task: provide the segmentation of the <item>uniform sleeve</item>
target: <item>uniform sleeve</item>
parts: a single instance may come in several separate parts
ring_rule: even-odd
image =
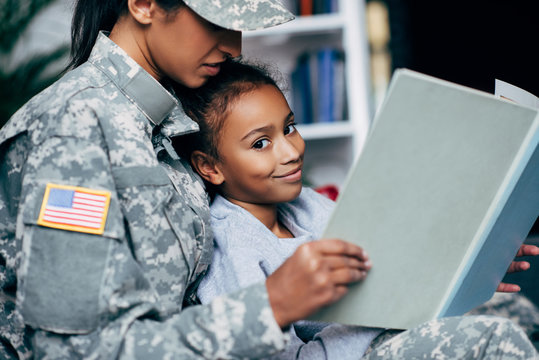
[[[21,261],[17,264],[17,311],[23,316],[25,324],[36,331],[29,332],[35,358],[103,358],[150,359],[177,358],[185,359],[206,358],[245,358],[253,356],[267,356],[284,347],[285,338],[274,319],[264,284],[260,283],[202,306],[194,306],[181,311],[159,297],[154,287],[155,282],[134,255],[132,242],[122,213],[105,146],[97,139],[83,139],[66,136],[55,136],[47,139],[31,150],[25,165],[16,238],[12,240],[21,244]],[[94,234],[39,225],[38,220],[48,184],[67,186],[75,185],[87,189],[110,192],[110,203],[103,234]],[[188,274],[171,272],[180,277]],[[163,256],[169,253],[163,248]]]

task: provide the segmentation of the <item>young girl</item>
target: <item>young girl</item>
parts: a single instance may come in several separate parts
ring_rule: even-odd
[[[199,286],[198,294],[202,302],[206,303],[219,296],[253,284],[269,276],[302,244],[319,238],[332,207],[332,202],[310,189],[302,187],[302,171],[305,143],[295,127],[293,114],[277,85],[263,68],[230,61],[224,64],[221,73],[197,91],[182,95],[184,107],[189,115],[199,123],[201,132],[190,136],[189,147],[184,150],[198,173],[203,177],[214,197],[211,207],[211,220],[214,231],[214,259],[209,272]],[[391,358],[434,358],[441,356],[452,358],[533,358],[535,351],[523,332],[509,321],[499,318],[481,316],[475,317],[468,316],[433,321],[401,333],[389,341],[384,341],[388,333],[380,329],[305,322],[297,322],[290,328],[291,341],[285,351],[274,357],[283,359],[298,358],[311,359],[315,358],[350,359],[360,358],[370,349],[365,358],[372,359]],[[362,277],[366,277],[371,265],[365,252],[362,260]]]

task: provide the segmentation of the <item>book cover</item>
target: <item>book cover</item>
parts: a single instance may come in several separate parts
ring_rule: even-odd
[[[323,237],[344,239],[361,245],[369,254],[374,266],[365,280],[350,287],[350,293],[338,302],[319,311],[311,319],[367,326],[407,329],[434,318],[462,314],[487,301],[493,294],[539,213],[539,116],[537,110],[500,99],[493,95],[401,68],[395,72],[385,100],[377,114],[365,146],[347,178]]]

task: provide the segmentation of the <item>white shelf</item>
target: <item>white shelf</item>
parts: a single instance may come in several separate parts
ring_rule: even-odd
[[[352,137],[354,136],[354,129],[352,125],[349,121],[341,121],[337,122],[327,123],[305,124],[302,124],[295,126],[303,138],[308,141],[308,140],[325,139],[335,138]]]

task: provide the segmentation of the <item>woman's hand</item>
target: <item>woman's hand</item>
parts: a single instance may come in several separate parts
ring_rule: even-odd
[[[522,245],[517,253],[516,257],[529,256],[534,256],[539,255],[539,247],[532,245]],[[526,261],[513,261],[509,267],[506,273],[511,273],[524,271],[530,269],[530,263]],[[502,283],[499,284],[497,291],[500,292],[516,292],[520,291],[520,286],[513,284]]]
[[[349,284],[363,280],[371,266],[368,256],[364,250],[360,247],[338,239],[326,239],[303,244],[271,275],[267,278],[266,283],[270,303],[277,323],[282,327],[286,326],[293,322],[307,317],[323,306],[336,302],[347,293]]]

